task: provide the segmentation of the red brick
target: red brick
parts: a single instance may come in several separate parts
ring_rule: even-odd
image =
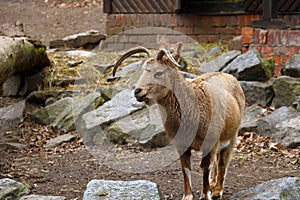
[[[267,44],[267,38],[268,30],[260,30],[259,37],[259,43],[262,44]]]
[[[267,44],[273,44],[274,43],[275,31],[273,30],[269,30],[267,34]]]
[[[237,32],[236,28],[228,27],[221,28],[219,27],[215,29],[215,34],[218,35],[220,34],[225,35],[238,35],[236,34]]]
[[[121,26],[121,14],[117,14],[115,20],[116,20],[116,24],[114,25],[118,26]]]
[[[177,20],[176,15],[172,14],[171,18],[172,22],[172,26],[175,27],[177,26]]]
[[[274,38],[272,39],[274,39],[273,43],[276,44],[281,44],[280,40],[281,40],[282,31],[280,30],[276,30],[274,33]]]
[[[289,41],[288,39],[289,35],[289,31],[287,30],[283,30],[281,35],[280,42],[282,45],[287,45]]]
[[[215,27],[224,27],[225,25],[225,21],[223,16],[212,16],[210,20],[209,20],[211,24],[212,21],[212,24],[211,25]]]
[[[193,31],[193,27],[175,27],[174,30],[184,34],[190,35],[193,34],[194,30]]]
[[[281,56],[273,56],[275,65],[282,63],[281,62]]]
[[[213,35],[215,32],[215,28],[206,28],[208,27],[204,28],[200,27],[195,27],[193,33],[193,34],[198,35],[196,34],[203,35]]]
[[[276,77],[280,76],[281,74],[281,70],[283,67],[283,65],[279,64],[275,64],[274,67],[274,72],[273,76]]]
[[[239,18],[239,25],[240,27],[244,27],[245,25],[245,20],[246,16],[245,18],[246,15],[241,15],[243,14],[239,15],[238,20]]]
[[[245,26],[250,26],[252,23],[252,14],[248,15],[245,15]]]
[[[297,46],[289,46],[288,45],[287,50],[290,55],[297,54],[299,53],[299,47]]]
[[[274,55],[284,55],[288,54],[288,50],[287,50],[286,46],[275,46],[273,51]]]
[[[241,34],[247,36],[252,36],[254,33],[254,28],[249,27],[245,27],[241,29]]]
[[[273,55],[273,49],[275,49],[271,46],[263,46],[262,49],[262,53],[265,55]]]
[[[283,64],[284,65],[288,59],[292,58],[292,56],[282,56],[281,59],[281,64]]]
[[[241,41],[242,44],[251,44],[251,37],[249,36],[242,36]]]
[[[255,29],[254,31],[254,35],[253,38],[254,36],[253,41],[254,44],[258,44],[259,42],[259,37],[260,29]]]
[[[300,46],[300,30],[293,30],[289,32],[289,37],[290,35],[289,39],[290,37],[289,44],[292,45],[296,45]]]

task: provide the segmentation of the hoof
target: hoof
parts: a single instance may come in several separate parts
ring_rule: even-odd
[[[193,195],[191,194],[189,195],[184,196],[186,195],[184,195],[182,199],[183,200],[193,200]]]
[[[211,200],[221,200],[221,196],[215,196],[211,198],[213,199]]]

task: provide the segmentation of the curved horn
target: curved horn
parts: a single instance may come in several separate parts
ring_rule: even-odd
[[[176,67],[181,68],[181,67],[176,61],[171,53],[167,50],[163,48],[161,49],[160,50],[157,55],[157,59],[156,57],[157,60],[161,60],[164,55],[166,55],[168,58]]]
[[[132,55],[137,53],[142,52],[146,53],[149,58],[151,53],[147,48],[143,47],[135,47],[130,49],[122,55],[116,63],[113,68],[113,72],[112,73],[114,77],[115,75],[115,74],[117,70],[117,69],[121,64],[124,60]]]

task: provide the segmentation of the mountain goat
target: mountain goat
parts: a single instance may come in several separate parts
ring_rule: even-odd
[[[191,181],[191,150],[201,151],[202,155],[201,166],[203,173],[202,188],[201,199],[221,199],[227,169],[232,151],[235,144],[238,131],[241,121],[245,104],[245,99],[244,94],[237,80],[231,75],[219,72],[209,73],[202,75],[191,81],[187,81],[181,74],[178,68],[180,67],[177,62],[180,56],[181,48],[181,43],[173,53],[171,53],[165,49],[160,49],[155,57],[150,57],[151,53],[149,50],[143,47],[138,47],[131,49],[124,54],[114,66],[113,75],[123,60],[138,52],[143,52],[148,54],[148,58],[143,65],[143,72],[135,88],[134,95],[138,101],[144,102],[148,105],[158,104],[159,105],[167,137],[177,150],[180,157],[181,164],[184,181],[184,191],[183,200],[189,200],[193,199],[193,195]]]

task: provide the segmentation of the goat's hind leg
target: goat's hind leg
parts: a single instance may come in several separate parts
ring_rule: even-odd
[[[217,174],[215,174],[216,178],[216,182],[215,186],[212,191],[212,198],[213,200],[217,200],[221,199],[223,192],[225,179],[228,165],[230,161],[231,154],[234,146],[234,140],[233,140],[225,147],[218,152],[217,158]]]
[[[182,170],[183,175],[184,179],[184,195],[182,199],[183,200],[192,200],[193,198],[192,190],[191,179],[191,151],[189,148],[187,151],[180,156],[180,158]]]

